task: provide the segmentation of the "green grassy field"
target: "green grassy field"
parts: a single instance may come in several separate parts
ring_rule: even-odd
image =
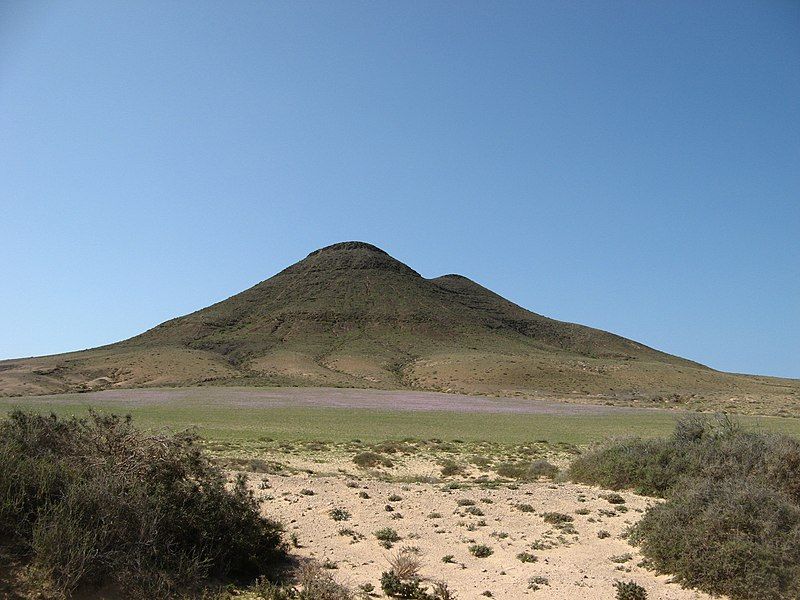
[[[196,426],[201,435],[208,440],[231,441],[253,441],[265,438],[276,440],[315,440],[339,442],[357,439],[368,442],[407,438],[476,441],[516,444],[539,440],[583,445],[616,436],[633,435],[648,437],[667,435],[672,431],[679,414],[658,411],[589,416],[391,411],[330,408],[241,408],[201,406],[197,407],[161,405],[155,406],[136,406],[116,402],[113,406],[99,405],[98,410],[132,415],[136,423],[145,428],[165,427],[177,430]],[[0,399],[0,411],[5,413],[14,408],[67,415],[85,415],[90,407],[79,402],[51,404],[19,398]],[[749,427],[800,437],[800,419],[740,416],[741,422]]]

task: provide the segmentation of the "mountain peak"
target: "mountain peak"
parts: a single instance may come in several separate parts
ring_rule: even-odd
[[[416,277],[421,277],[416,271],[391,256],[386,252],[374,245],[360,241],[346,241],[327,246],[311,252],[306,258],[285,270],[284,273],[293,273],[327,271],[340,271],[351,270],[355,271],[375,269],[392,271]]]
[[[347,241],[336,243],[316,250],[307,255],[310,257],[324,253],[354,250],[364,250],[384,255],[389,256],[385,251],[372,244],[360,241]]]

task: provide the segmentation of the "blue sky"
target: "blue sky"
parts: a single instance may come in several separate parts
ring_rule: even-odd
[[[800,3],[795,1],[545,2],[104,2],[0,2],[0,357],[17,357],[81,349],[115,341],[239,292],[326,244],[353,239],[373,242],[428,277],[458,272],[543,315],[600,327],[723,370],[800,377]]]

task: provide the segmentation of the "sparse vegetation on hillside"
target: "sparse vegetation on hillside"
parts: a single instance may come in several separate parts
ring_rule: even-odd
[[[571,465],[570,474],[573,479],[614,489],[631,488],[643,493],[665,497],[668,501],[650,508],[632,531],[632,539],[657,570],[674,575],[683,584],[715,594],[724,594],[736,600],[775,600],[800,597],[800,442],[792,438],[746,431],[728,417],[690,417],[679,422],[673,435],[667,439],[645,441],[637,439],[624,440],[581,457]]]
[[[54,595],[68,594],[77,589],[113,583],[124,588],[129,598],[176,597],[193,592],[211,579],[250,578],[265,575],[283,555],[281,525],[260,515],[257,502],[241,476],[229,485],[224,474],[200,451],[193,434],[147,435],[137,430],[128,419],[93,414],[87,419],[62,419],[15,412],[0,425],[0,538],[4,543],[3,554],[30,565]]]

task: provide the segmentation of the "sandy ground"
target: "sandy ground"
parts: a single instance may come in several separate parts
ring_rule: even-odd
[[[407,459],[399,472],[361,470],[342,456],[330,460],[282,455],[283,463],[292,465],[286,474],[251,474],[251,485],[264,500],[264,513],[282,521],[299,544],[291,553],[327,564],[336,579],[355,588],[368,582],[375,586],[375,597],[380,597],[380,575],[389,568],[388,557],[407,546],[418,552],[422,562],[421,576],[446,581],[460,600],[490,597],[507,600],[523,598],[601,600],[615,598],[615,580],[634,581],[645,587],[652,600],[707,599],[708,595],[684,589],[640,566],[642,556],[620,536],[655,500],[624,492],[625,504],[613,504],[601,496],[606,492],[592,487],[546,480],[521,484],[508,483],[484,488],[475,482],[474,473],[433,483],[408,482],[431,476],[437,467],[423,459]],[[402,538],[389,549],[383,547],[374,532],[389,526]],[[546,522],[544,514],[556,512],[573,518],[565,530]],[[472,556],[470,546],[483,543],[493,551],[487,558]],[[344,520],[335,520],[330,511],[343,508],[350,515]],[[536,557],[524,563],[517,556],[524,552]],[[449,563],[441,560],[451,554]]]
[[[604,415],[618,413],[649,413],[661,409],[646,408],[642,409],[592,404],[580,404],[550,399],[541,399],[473,396],[458,394],[400,390],[393,391],[365,389],[311,387],[254,388],[243,387],[191,387],[187,388],[146,388],[102,391],[79,394],[61,394],[42,396],[30,396],[25,400],[41,400],[49,403],[74,402],[77,397],[82,403],[102,405],[120,400],[131,406],[146,406],[167,403],[218,406],[222,397],[226,406],[248,408],[296,407],[320,407],[415,411],[431,411],[568,415]]]

